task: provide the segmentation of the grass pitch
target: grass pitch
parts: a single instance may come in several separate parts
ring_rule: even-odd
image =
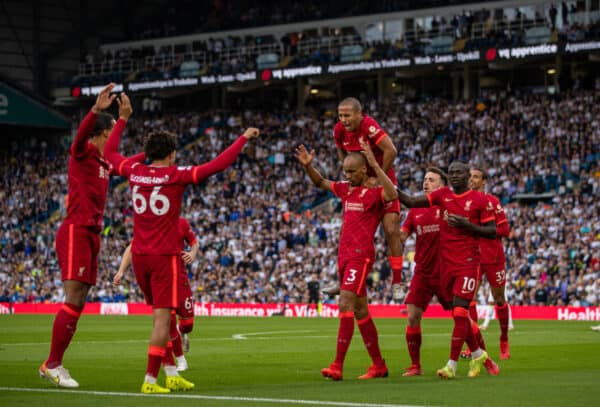
[[[485,373],[475,379],[467,379],[468,362],[460,361],[457,380],[443,381],[434,375],[436,370],[444,365],[448,358],[451,320],[423,320],[422,364],[425,376],[405,378],[400,375],[410,363],[404,339],[405,319],[376,319],[381,347],[390,371],[389,378],[361,381],[356,378],[366,371],[370,361],[357,328],[346,360],[343,381],[334,382],[323,379],[319,371],[334,359],[338,319],[299,318],[198,318],[191,339],[191,350],[186,355],[190,368],[182,376],[196,383],[196,390],[185,393],[173,393],[164,397],[139,395],[139,391],[146,365],[146,353],[151,326],[151,317],[123,316],[82,316],[75,338],[65,356],[64,365],[81,385],[77,391],[59,390],[38,377],[37,369],[48,354],[53,315],[0,315],[0,406],[138,406],[191,405],[214,406],[325,406],[329,405],[361,407],[383,405],[408,406],[591,406],[600,404],[600,334],[589,329],[593,322],[515,321],[516,329],[510,333],[512,358],[508,361],[498,361],[498,326],[495,320],[484,334],[490,355],[500,364],[501,375],[493,378]],[[165,383],[161,372],[159,383]]]

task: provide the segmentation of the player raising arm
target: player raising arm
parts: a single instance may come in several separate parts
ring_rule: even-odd
[[[181,240],[178,227],[178,221],[184,192],[187,185],[201,182],[209,176],[224,170],[234,162],[248,140],[259,136],[257,128],[249,128],[230,146],[214,159],[202,165],[182,167],[175,166],[177,141],[175,134],[164,131],[151,132],[145,139],[144,150],[151,164],[129,163],[117,151],[126,120],[119,120],[106,143],[105,153],[108,160],[128,178],[130,184],[134,214],[133,240],[131,249],[133,269],[139,286],[144,293],[147,303],[153,306],[153,327],[148,350],[148,361],[145,378],[141,388],[141,393],[167,393],[171,390],[190,390],[195,385],[178,375],[171,352],[168,348],[171,316],[171,311],[178,308],[185,291],[182,286],[185,282],[181,281]],[[131,112],[131,106],[126,94],[121,94],[119,112]],[[166,375],[166,387],[159,386],[156,381],[162,362]]]
[[[335,182],[324,179],[312,165],[314,150],[309,153],[302,144],[296,149],[296,156],[314,185],[322,189],[331,191],[343,201],[343,223],[340,235],[338,253],[338,274],[340,283],[339,310],[340,319],[335,360],[331,365],[321,370],[322,376],[336,380],[342,380],[344,359],[354,332],[354,319],[356,319],[365,345],[373,363],[359,379],[368,379],[388,376],[388,370],[380,352],[377,329],[369,314],[365,281],[371,269],[375,257],[374,236],[380,221],[386,203],[398,199],[394,185],[376,161],[367,143],[361,142],[361,146],[364,150],[365,156],[357,152],[347,154],[343,162],[343,171],[347,182]],[[368,188],[367,160],[372,167],[382,187]]]
[[[79,384],[62,365],[63,356],[75,333],[90,287],[96,284],[100,243],[100,235],[103,225],[104,210],[110,175],[114,175],[115,171],[110,163],[105,160],[103,152],[108,136],[115,125],[115,121],[111,115],[103,112],[111,105],[117,95],[109,95],[116,84],[111,83],[101,90],[94,105],[83,120],[71,146],[68,173],[68,187],[67,214],[56,234],[55,247],[65,292],[65,302],[55,316],[49,356],[39,369],[39,375],[59,387],[76,388]],[[130,158],[131,162],[144,161],[144,153]]]
[[[452,303],[454,326],[451,338],[450,358],[445,366],[437,371],[438,376],[447,379],[455,378],[458,358],[465,340],[473,352],[468,377],[475,377],[479,375],[481,367],[485,365],[489,373],[498,374],[499,370],[481,347],[475,332],[476,324],[469,317],[469,305],[474,295],[477,282],[480,259],[479,248],[479,237],[494,239],[496,235],[496,228],[493,213],[484,194],[468,189],[470,169],[466,163],[455,161],[449,167],[448,175],[452,189],[444,187],[425,195],[411,196],[398,190],[399,200],[409,208],[418,207],[439,206],[442,212],[442,220],[440,228],[440,283],[444,301]]]

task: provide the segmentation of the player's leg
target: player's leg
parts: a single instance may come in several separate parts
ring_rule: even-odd
[[[97,269],[97,254],[99,250],[99,237],[86,229],[71,225],[62,224],[56,236],[56,250],[65,290],[65,302],[56,315],[53,325],[50,352],[46,361],[39,367],[39,375],[47,379],[57,386],[62,387],[75,388],[80,385],[71,377],[69,372],[62,365],[64,353],[69,346],[73,337],[91,285],[95,284]]]
[[[148,352],[148,359],[146,372],[141,389],[141,393],[167,393],[171,392],[168,388],[158,385],[157,379],[161,364],[167,353],[167,345],[169,341],[169,330],[171,318],[171,308],[153,308],[153,329],[151,334]]]
[[[170,341],[172,345],[172,350],[175,357],[177,367],[177,371],[184,371],[188,369],[187,361],[183,353],[183,348],[182,339],[177,327],[177,320],[176,311],[172,309],[172,317],[170,323]]]
[[[395,300],[401,300],[403,294],[401,284],[402,284],[403,252],[403,245],[401,240],[400,227],[400,205],[398,200],[388,203],[394,206],[390,209],[386,209],[386,212],[383,217],[382,223],[386,240],[388,247],[388,258],[390,266],[392,270],[392,287],[393,291],[392,295]]]
[[[403,376],[410,376],[421,375],[423,374],[420,363],[420,348],[422,343],[421,322],[423,312],[423,308],[417,306],[411,303],[407,303],[408,317],[405,337],[409,354],[411,359],[411,366],[407,368]]]
[[[343,366],[346,354],[350,345],[354,332],[354,305],[356,294],[348,290],[341,290],[338,302],[339,314],[339,325],[337,338],[336,353],[334,362],[327,367],[322,369],[321,373],[324,377],[336,380],[342,380],[343,376]]]
[[[500,287],[492,287],[492,293],[494,298],[496,314],[500,325],[500,359],[505,360],[510,358],[509,341],[508,337],[509,323],[509,308],[508,304],[505,300],[505,292],[504,285]]]
[[[184,352],[189,352],[190,348],[189,334],[192,332],[194,325],[194,316],[182,318],[180,315],[178,329],[181,336],[183,349]]]
[[[368,368],[367,372],[359,377],[359,379],[368,379],[386,377],[388,376],[388,370],[384,360],[382,357],[378,339],[378,333],[374,322],[369,313],[366,294],[365,296],[356,297],[354,314],[365,346],[372,360],[372,365]]]

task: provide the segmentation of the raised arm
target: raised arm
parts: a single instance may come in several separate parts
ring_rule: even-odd
[[[119,147],[123,130],[125,129],[128,119],[132,113],[132,107],[129,99],[125,93],[121,93],[120,97],[117,100],[119,107],[119,118],[116,123],[111,132],[104,148],[104,156],[115,168],[118,174],[122,174],[121,170],[122,164],[129,159],[119,153]],[[139,154],[131,157],[130,159],[140,162],[145,159],[145,155]]]
[[[376,160],[372,151],[368,143],[366,143],[364,139],[360,139],[359,142],[365,156],[369,164],[373,169],[376,173],[379,183],[382,185],[384,193],[384,200],[388,201],[392,201],[398,198],[398,195],[395,186],[381,167]]]
[[[214,159],[204,164],[194,167],[193,172],[194,182],[198,183],[204,179],[216,173],[223,171],[233,163],[247,142],[248,140],[259,137],[259,129],[250,127],[234,143]]]
[[[115,85],[113,82],[104,87],[98,95],[95,104],[84,118],[79,127],[71,147],[71,151],[73,155],[80,155],[85,152],[87,142],[96,122],[97,114],[108,108],[115,99],[116,95],[109,95]]]
[[[296,148],[296,157],[300,163],[301,163],[307,174],[315,186],[321,189],[326,190],[332,191],[333,182],[322,177],[322,175],[312,166],[312,162],[314,158],[314,149],[309,153],[306,149],[302,144]]]

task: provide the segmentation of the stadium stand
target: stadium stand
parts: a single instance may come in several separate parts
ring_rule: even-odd
[[[445,166],[456,158],[484,164],[490,173],[492,183],[489,191],[499,196],[506,207],[512,231],[506,245],[509,272],[507,289],[510,304],[600,305],[600,167],[600,88],[593,91],[576,90],[559,95],[509,94],[490,93],[485,100],[453,102],[438,98],[416,101],[402,99],[386,103],[364,100],[366,112],[376,118],[389,133],[400,152],[394,165],[403,190],[418,192],[424,169],[430,164]],[[308,190],[303,173],[293,159],[292,148],[301,141],[317,151],[321,172],[337,179],[340,174],[331,135],[335,119],[333,112],[244,110],[213,110],[205,112],[134,114],[122,146],[128,153],[139,150],[145,133],[163,127],[177,132],[184,147],[177,161],[186,165],[210,159],[251,123],[268,134],[255,147],[246,150],[231,169],[195,187],[185,196],[184,211],[200,240],[200,255],[188,272],[198,302],[306,302],[306,282],[312,271],[319,271],[322,284],[332,282],[336,273],[336,245],[340,224],[339,209],[334,198]],[[0,302],[62,302],[63,291],[53,246],[55,231],[65,200],[69,140],[54,142],[35,137],[0,152],[1,170]],[[143,301],[132,272],[118,289],[110,283],[119,266],[120,254],[131,238],[131,211],[126,184],[114,183],[108,199],[99,268],[99,282],[89,293],[93,302]],[[390,273],[385,257],[384,240],[381,234],[376,241],[378,257],[369,283],[372,303],[392,303]]]

